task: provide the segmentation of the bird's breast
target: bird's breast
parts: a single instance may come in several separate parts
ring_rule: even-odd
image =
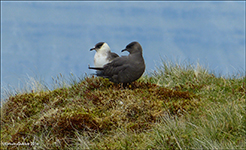
[[[106,64],[110,62],[107,60],[107,56],[103,54],[98,54],[96,53],[94,57],[94,63],[95,67],[102,67]]]

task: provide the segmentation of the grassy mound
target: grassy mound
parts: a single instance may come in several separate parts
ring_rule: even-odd
[[[115,84],[103,78],[87,77],[78,82],[74,82],[69,86],[58,88],[52,91],[46,90],[25,92],[10,96],[1,108],[2,115],[1,128],[1,146],[8,149],[12,148],[25,149],[30,148],[47,149],[130,149],[159,149],[164,148],[168,149],[199,148],[245,148],[245,141],[244,136],[246,132],[245,123],[245,77],[237,78],[230,78],[216,77],[205,69],[189,65],[165,64],[164,65],[159,68],[149,76],[146,76],[124,87],[120,84]]]

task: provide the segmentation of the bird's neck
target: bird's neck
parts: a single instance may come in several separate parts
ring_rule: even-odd
[[[108,55],[109,51],[107,50],[102,50],[104,51],[97,52],[96,55],[101,55],[105,56]]]

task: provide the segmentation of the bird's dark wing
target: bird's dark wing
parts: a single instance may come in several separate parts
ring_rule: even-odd
[[[121,72],[125,70],[125,69],[129,67],[129,65],[123,65],[115,67],[111,66],[108,66],[108,67],[104,69],[104,75],[109,76],[117,75]]]
[[[105,65],[104,66],[104,74],[107,75],[111,76],[117,74],[121,71],[128,67],[127,61],[128,61],[127,57],[126,56],[122,56],[122,57],[115,58],[112,62]]]
[[[121,66],[127,63],[128,59],[128,57],[126,56],[121,56],[123,57],[118,57],[114,59],[113,60],[113,61],[109,63],[104,65],[104,67],[109,66],[118,67],[116,66]]]
[[[119,55],[115,53],[111,53],[111,58],[109,59],[113,59],[119,57]]]

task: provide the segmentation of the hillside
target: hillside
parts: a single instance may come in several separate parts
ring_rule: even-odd
[[[246,135],[245,120],[245,77],[217,77],[212,73],[198,65],[184,64],[180,65],[176,64],[163,62],[163,65],[156,69],[157,70],[124,87],[119,84],[114,84],[106,79],[94,77],[85,77],[79,80],[70,80],[69,84],[65,84],[64,78],[59,79],[60,86],[52,90],[45,88],[37,88],[27,92],[19,92],[14,95],[10,95],[1,108],[1,147],[4,149],[25,149],[29,148],[40,149],[155,149],[196,149],[200,148],[209,149],[245,149],[245,133]]]

